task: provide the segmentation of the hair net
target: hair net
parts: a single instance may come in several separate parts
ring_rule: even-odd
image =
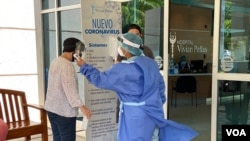
[[[119,42],[120,40],[121,46],[121,47],[130,53],[136,56],[140,56],[142,53],[143,52],[141,48],[142,48],[143,41],[142,40],[139,36],[132,33],[126,33],[118,37]]]

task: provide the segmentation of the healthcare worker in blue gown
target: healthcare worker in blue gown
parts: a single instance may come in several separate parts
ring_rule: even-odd
[[[118,48],[118,53],[122,56],[124,56],[128,59],[113,65],[108,70],[101,72],[96,68],[88,64],[81,58],[76,62],[80,67],[80,71],[87,79],[91,83],[97,87],[105,89],[112,90],[116,92],[120,101],[120,110],[117,140],[120,141],[151,141],[154,133],[158,130],[159,141],[188,141],[197,136],[197,132],[186,126],[173,121],[164,119],[163,105],[166,100],[165,95],[165,84],[162,76],[159,71],[157,63],[152,59],[143,55],[143,47],[142,49],[143,42],[140,37],[132,33],[126,33],[118,36],[119,45]]]

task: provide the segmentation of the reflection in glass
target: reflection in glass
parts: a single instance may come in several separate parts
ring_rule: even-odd
[[[219,86],[218,87],[218,97],[217,118],[217,140],[220,141],[221,139],[221,126],[224,125],[243,125],[250,124],[250,109],[249,105],[250,91],[250,82],[225,80],[222,80],[218,81]]]
[[[248,73],[249,71],[249,37],[250,29],[249,31],[250,18],[249,13],[244,10],[245,9],[249,7],[250,5],[247,5],[244,0],[241,0],[237,1],[237,3],[232,0],[228,1],[222,1],[221,8],[221,23],[222,21],[221,27],[219,57],[220,61],[219,62],[219,72],[241,73]],[[238,8],[235,7],[237,6]],[[231,68],[229,69],[226,68]]]

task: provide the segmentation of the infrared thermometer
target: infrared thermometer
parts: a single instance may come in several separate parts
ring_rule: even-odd
[[[73,56],[78,62],[80,57],[79,55],[75,53]]]

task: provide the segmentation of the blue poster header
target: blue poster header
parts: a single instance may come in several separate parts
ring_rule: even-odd
[[[119,29],[113,29],[113,20],[111,19],[92,19],[92,27],[93,28],[85,29],[85,34],[120,34],[120,33]]]

